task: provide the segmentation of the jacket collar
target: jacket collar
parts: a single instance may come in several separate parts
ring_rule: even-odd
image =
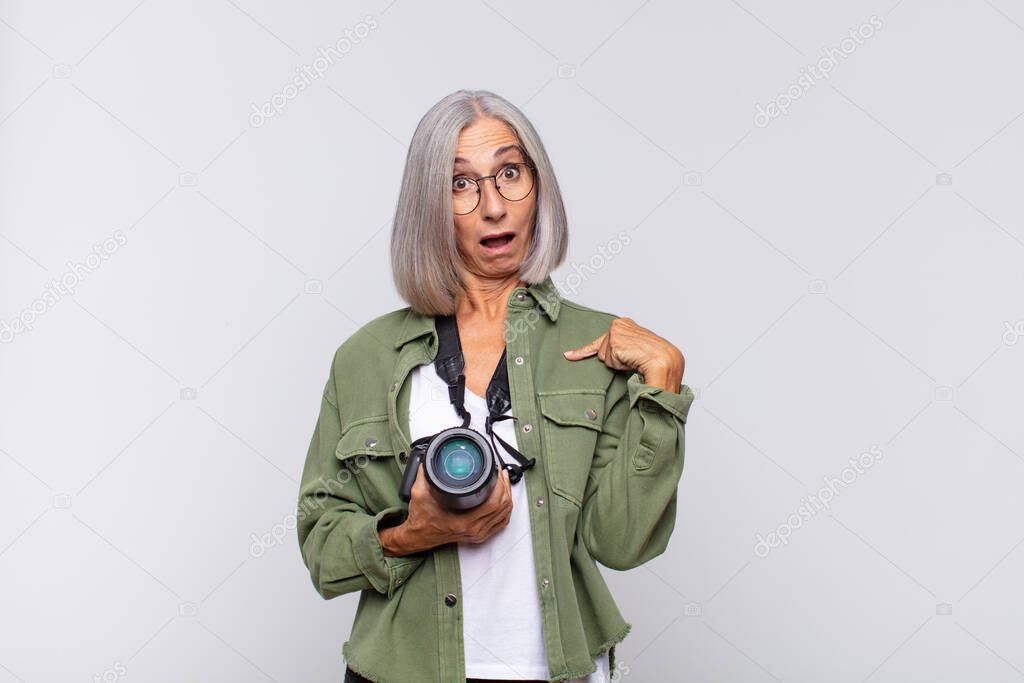
[[[433,317],[416,312],[407,306],[407,313],[397,336],[394,346],[398,349],[410,341],[431,333],[435,333],[435,322]],[[539,306],[553,323],[557,320],[561,304],[561,297],[549,274],[542,282],[526,286],[525,291],[532,296]],[[522,288],[518,288],[510,294],[507,304],[512,305],[513,297]]]

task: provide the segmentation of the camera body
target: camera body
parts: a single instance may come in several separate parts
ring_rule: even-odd
[[[425,477],[443,507],[455,510],[469,509],[478,505],[488,498],[496,482],[501,465],[493,449],[484,435],[468,427],[453,427],[414,441],[399,489],[399,497],[406,502],[411,501],[411,490],[422,462]]]

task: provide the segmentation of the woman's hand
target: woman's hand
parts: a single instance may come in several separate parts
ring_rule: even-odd
[[[411,492],[407,518],[401,525],[382,529],[379,534],[384,554],[395,556],[412,554],[451,542],[480,543],[506,526],[510,519],[512,507],[511,486],[507,470],[502,469],[488,498],[475,507],[465,510],[451,510],[439,504],[423,474],[423,465],[420,463]]]
[[[565,357],[570,360],[579,360],[596,354],[600,360],[613,369],[622,370],[631,369],[642,373],[645,382],[671,392],[678,392],[685,366],[685,360],[680,350],[665,339],[637,324],[631,318],[621,317],[612,321],[608,331],[584,346],[564,352]]]

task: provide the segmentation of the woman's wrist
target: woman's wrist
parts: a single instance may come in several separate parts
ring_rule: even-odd
[[[380,529],[378,534],[384,555],[393,556],[404,556],[421,552],[424,548],[419,547],[414,541],[417,535],[409,533],[410,529],[405,521],[404,523],[394,526]]]
[[[685,358],[677,348],[671,346],[670,351],[650,359],[639,367],[645,383],[659,387],[669,392],[678,393],[685,367]]]
[[[641,373],[644,379],[644,383],[659,387],[666,391],[678,393],[682,378],[683,371],[676,366],[668,365],[661,365],[649,369]]]
[[[383,554],[387,556],[403,556],[411,552],[406,548],[403,532],[404,523],[399,525],[379,529],[378,534]]]

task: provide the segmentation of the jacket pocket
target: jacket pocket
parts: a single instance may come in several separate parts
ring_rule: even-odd
[[[542,455],[550,488],[555,493],[570,501],[578,507],[582,507],[582,501],[598,439],[603,427],[604,413],[604,391],[592,389],[538,392],[541,413],[543,417],[543,433],[544,451]]]
[[[338,476],[354,479],[358,483],[368,507],[368,512],[375,513],[384,508],[401,504],[398,494],[400,479],[400,469],[394,458],[395,452],[391,441],[387,414],[359,419],[345,426],[336,447],[336,457],[344,466]]]

